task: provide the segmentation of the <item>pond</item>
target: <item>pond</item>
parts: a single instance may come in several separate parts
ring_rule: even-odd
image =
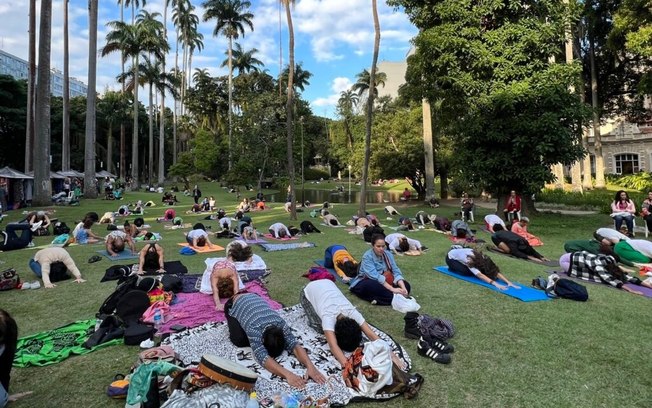
[[[300,187],[296,190],[297,199],[302,202],[307,200],[313,203],[322,203],[326,201],[333,203],[359,203],[362,194],[358,191],[352,191],[350,199],[347,189],[343,192],[324,190],[315,190],[305,189],[303,192]],[[398,203],[402,193],[393,191],[392,192],[384,191],[368,191],[366,195],[366,203]],[[287,197],[286,193],[277,192],[265,194],[265,200],[272,202],[285,202]]]

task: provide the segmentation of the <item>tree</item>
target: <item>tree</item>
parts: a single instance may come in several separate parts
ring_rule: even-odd
[[[351,89],[341,92],[337,107],[337,112],[343,119],[349,148],[353,148],[353,136],[350,125],[350,122],[354,114],[354,109],[358,103],[360,97]]]
[[[107,91],[98,103],[99,114],[107,124],[107,132],[106,155],[107,170],[110,172],[114,172],[113,159],[114,154],[113,151],[113,131],[115,125],[123,123],[128,116],[128,102],[122,93]]]
[[[232,51],[232,68],[238,71],[238,75],[255,71],[259,71],[259,66],[264,66],[263,62],[255,57],[253,56],[260,51],[256,47],[246,51],[243,49],[241,44],[236,42],[235,47]],[[228,66],[229,62],[228,53],[228,49],[224,54],[228,57],[222,62],[221,67]]]
[[[35,127],[34,113],[35,105],[36,64],[35,62],[36,58],[36,0],[29,0],[29,13],[28,55],[28,72],[27,105],[25,143],[25,152],[24,171],[27,172],[33,170],[33,154]]]
[[[352,86],[352,90],[358,93],[359,96],[367,95],[370,85],[371,76],[370,72],[366,69],[365,69],[356,75],[356,83]],[[387,80],[387,75],[383,72],[376,72],[374,78],[374,98],[378,96],[378,92],[377,88],[380,86],[384,87]]]
[[[68,6],[69,0],[63,0],[64,16],[63,39],[64,41],[63,48],[63,121],[62,154],[62,170],[70,170],[70,129],[69,86],[69,41],[68,18]]]
[[[623,0],[614,15],[614,26],[608,37],[610,48],[614,50],[620,50],[632,55],[637,56],[641,63],[639,69],[643,75],[638,85],[641,93],[648,94],[652,93],[652,72],[650,69],[650,57],[652,57],[652,12],[649,1],[643,0]]]
[[[287,169],[289,180],[289,195],[291,199],[290,214],[290,220],[297,220],[296,206],[295,183],[295,173],[293,153],[293,134],[294,124],[293,120],[294,94],[294,72],[295,68],[294,53],[294,34],[291,10],[291,6],[295,4],[295,0],[279,0],[284,7],[286,12],[286,18],[288,26],[289,48],[288,46],[289,61],[288,65],[287,86],[286,119],[287,145]]]
[[[45,206],[51,204],[50,159],[50,81],[51,28],[52,10],[52,0],[41,0],[39,36],[39,59],[36,86],[35,132],[34,145],[34,191],[33,204],[37,206]]]
[[[570,92],[569,87],[577,88],[579,69],[578,65],[550,62],[550,55],[560,55],[568,18],[577,18],[577,12],[554,0],[543,0],[524,7],[521,1],[462,4],[454,0],[438,0],[428,4],[415,0],[391,0],[389,4],[404,6],[409,17],[420,31],[415,40],[417,62],[410,77],[413,86],[424,86],[423,95],[432,100],[444,99],[438,119],[444,129],[454,137],[456,159],[465,178],[495,193],[500,198],[512,188],[524,193],[526,209],[534,211],[529,195],[538,191],[553,178],[549,165],[557,163],[570,164],[584,155],[579,140],[581,125],[588,113],[577,96]]]
[[[97,182],[95,178],[96,166],[96,105],[97,95],[96,86],[97,42],[98,14],[98,0],[89,0],[89,38],[87,103],[86,126],[84,171],[85,175],[84,180],[85,189],[84,196],[88,198],[97,198],[97,190],[92,186]]]
[[[303,92],[306,86],[310,85],[309,79],[313,75],[308,71],[303,69],[301,63],[295,65],[293,77],[294,88],[298,88]],[[289,64],[283,71],[280,78],[282,83],[287,83],[289,74]]]
[[[369,79],[367,91],[368,95],[366,117],[365,147],[361,186],[361,197],[366,197],[369,167],[369,163],[371,154],[371,143],[373,116],[373,107],[374,99],[377,95],[377,85],[381,80],[380,74],[377,79],[376,73],[380,42],[380,27],[376,0],[372,0],[372,12],[374,24],[374,46],[371,69]],[[366,215],[366,199],[361,199],[358,211],[358,216],[363,217]],[[357,89],[361,92],[361,88]]]
[[[233,45],[233,40],[239,38],[240,35],[244,36],[246,25],[253,31],[253,14],[247,11],[251,5],[250,1],[232,0],[208,0],[202,4],[206,10],[203,19],[205,21],[216,20],[216,24],[213,33],[214,36],[223,35],[228,38],[229,43],[228,52],[228,65],[229,69],[228,82],[229,107],[228,114],[228,144],[229,148],[228,155],[228,169],[231,170],[232,164],[232,95],[233,59],[232,55]]]
[[[15,168],[19,168],[22,163],[23,156],[15,154],[24,148],[25,142],[25,133],[27,110],[27,85],[25,81],[18,81],[7,75],[0,75],[0,138],[6,148],[0,149],[0,162]]]

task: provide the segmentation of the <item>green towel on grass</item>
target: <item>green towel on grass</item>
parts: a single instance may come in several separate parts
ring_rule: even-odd
[[[39,333],[19,339],[18,341],[16,354],[14,360],[14,366],[18,367],[39,366],[44,366],[60,362],[72,355],[82,355],[107,346],[121,343],[123,339],[116,339],[99,345],[91,349],[84,348],[82,345],[93,333],[95,329],[95,318],[90,320],[81,320],[52,330]]]

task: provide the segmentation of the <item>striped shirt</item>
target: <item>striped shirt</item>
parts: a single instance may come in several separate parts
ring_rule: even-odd
[[[277,312],[271,309],[268,303],[258,295],[251,293],[245,293],[237,297],[233,303],[233,307],[229,310],[229,315],[237,320],[246,334],[248,338],[256,360],[263,366],[269,354],[262,342],[264,330],[271,326],[277,326],[283,330],[285,341],[285,350],[291,353],[295,346],[299,344],[298,340],[294,336],[290,328]]]

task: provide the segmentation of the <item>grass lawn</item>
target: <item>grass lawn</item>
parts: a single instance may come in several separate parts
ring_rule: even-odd
[[[431,249],[425,255],[417,257],[397,257],[397,262],[412,285],[414,295],[422,307],[420,312],[453,320],[457,333],[452,342],[456,348],[451,365],[439,365],[417,354],[415,341],[403,338],[403,315],[387,307],[373,306],[345,293],[369,321],[388,332],[406,347],[413,361],[413,370],[426,378],[417,400],[407,401],[399,398],[382,405],[389,407],[548,407],[652,407],[652,360],[649,356],[650,336],[652,332],[652,300],[599,285],[588,285],[590,300],[586,303],[563,300],[525,303],[435,272],[431,267],[444,264],[444,257],[451,243],[445,236],[426,230],[409,234]],[[32,395],[13,403],[9,407],[124,407],[124,401],[113,401],[106,396],[105,389],[116,373],[127,373],[139,351],[137,347],[119,345],[110,347],[82,356],[77,356],[47,367],[13,368],[11,392],[35,391]],[[0,292],[0,306],[15,316],[21,337],[79,320],[93,318],[101,303],[116,285],[98,282],[110,263],[107,259],[93,264],[86,263],[98,246],[73,246],[68,249],[88,282],[79,284],[66,280],[53,289]],[[369,247],[359,236],[349,235],[342,229],[323,227],[323,233],[300,239],[316,243],[316,248],[267,253],[257,246],[253,251],[263,257],[274,272],[267,278],[270,296],[286,305],[296,304],[306,279],[301,277],[330,244],[344,244],[358,259]],[[608,215],[569,216],[552,214],[532,215],[530,230],[546,243],[540,252],[551,259],[561,256],[563,241],[589,237],[595,228],[612,224]],[[167,260],[181,259],[192,273],[202,273],[205,255],[180,256],[176,244],[184,241],[181,231],[166,231],[153,219],[163,213],[164,207],[147,208],[145,218],[162,237]],[[127,193],[124,201],[83,200],[80,207],[56,207],[57,217],[71,226],[87,211],[117,210],[119,204],[139,199],[159,201],[161,195],[148,193]],[[545,275],[546,267],[493,254],[495,261],[509,278],[527,285],[537,275]],[[1,268],[14,267],[26,280],[35,280],[27,264],[35,249],[0,253]],[[280,203],[273,210],[251,213],[255,224],[261,230],[278,221],[291,224]],[[206,183],[201,186],[202,193],[216,196],[217,205],[232,213],[237,204],[235,196],[227,193],[214,183]],[[356,211],[357,205],[337,204],[333,211],[344,221]],[[425,206],[415,203],[413,207],[395,204],[399,211],[412,216]],[[458,207],[441,207],[435,213],[452,218]],[[180,195],[181,202],[176,212],[186,212],[193,200]],[[382,204],[369,206],[369,211],[383,219]],[[477,208],[476,227],[488,210]],[[49,242],[53,237],[35,238],[37,246]],[[20,215],[11,211],[5,222],[18,220]],[[182,214],[184,221],[191,222],[201,217]],[[105,234],[105,227],[95,226],[94,233]],[[310,216],[301,213],[294,225]],[[224,247],[229,240],[213,240]],[[478,232],[480,238],[489,239],[488,233]],[[356,405],[362,407],[378,407],[371,403]]]

